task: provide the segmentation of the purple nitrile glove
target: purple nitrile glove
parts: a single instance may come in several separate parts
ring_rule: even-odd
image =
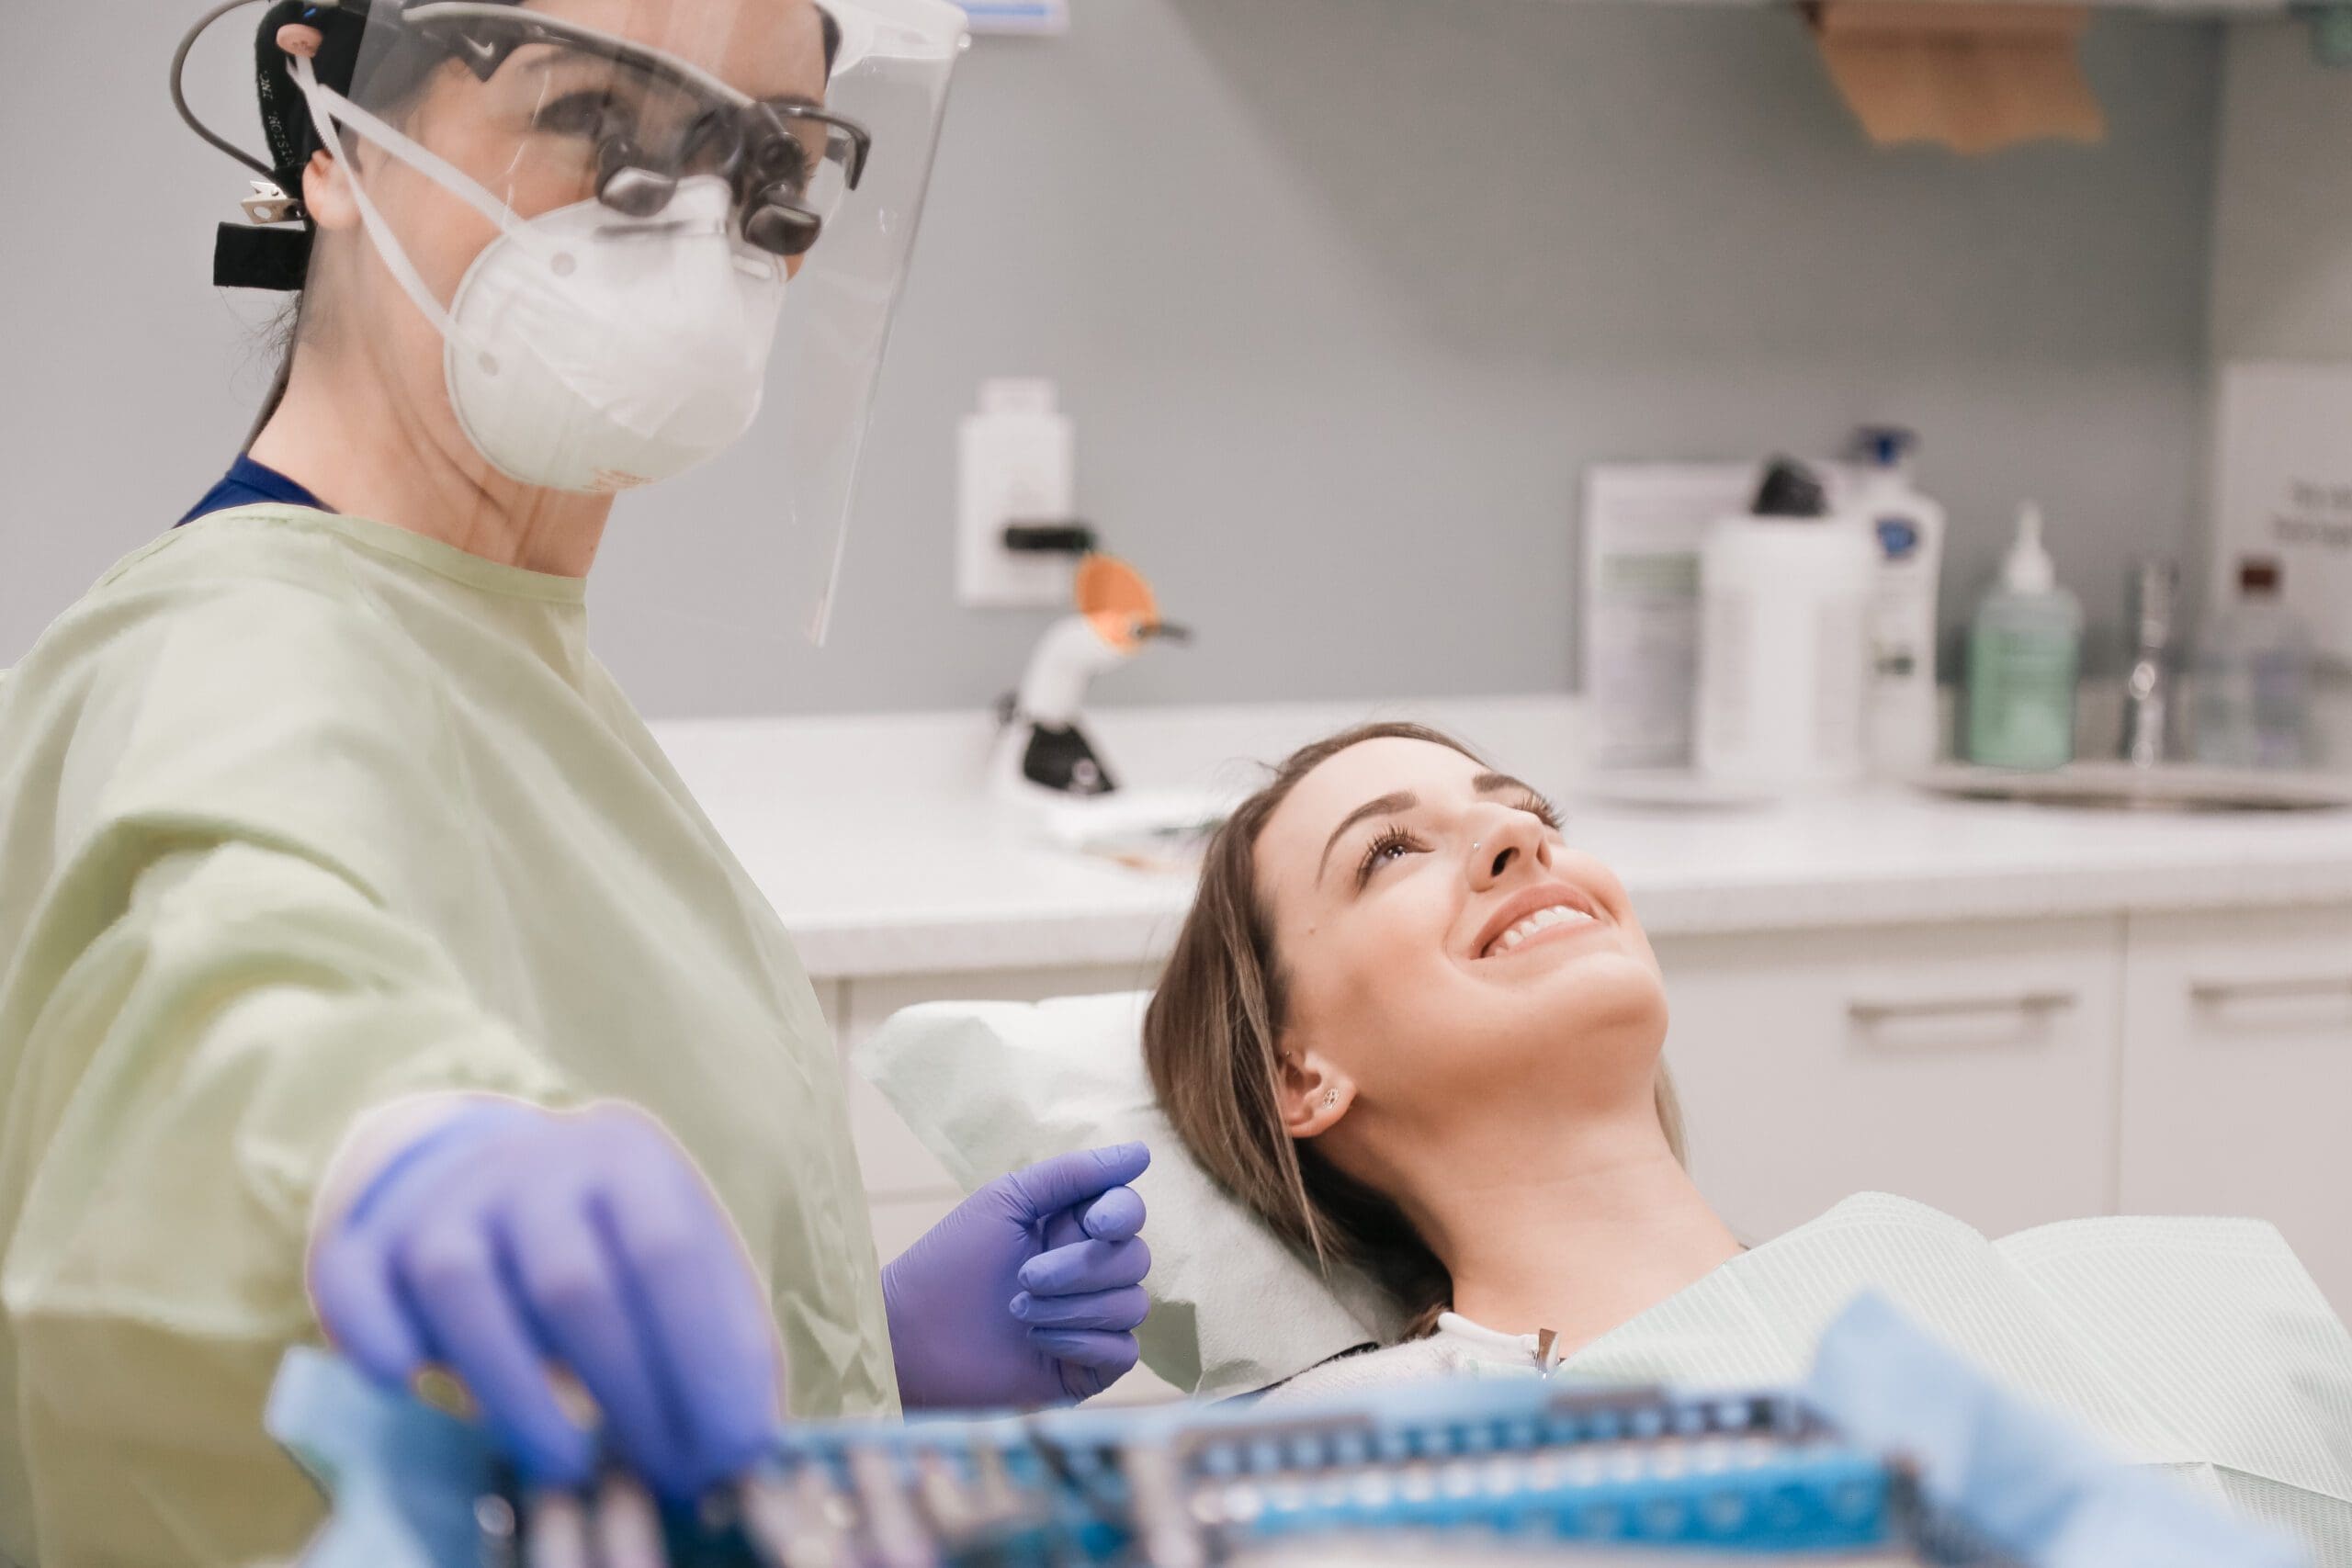
[[[1150,1163],[1146,1145],[1131,1144],[1061,1156],[988,1183],[883,1270],[884,1297],[902,1399],[910,1408],[1028,1408],[1083,1399],[1102,1392],[1136,1364],[1135,1333],[1149,1305],[1140,1286],[1149,1269],[1143,1200],[1128,1186]]]
[[[330,1337],[360,1367],[388,1386],[405,1389],[424,1366],[444,1365],[465,1382],[487,1427],[533,1484],[578,1488],[594,1479],[599,1438],[565,1416],[549,1374],[550,1362],[568,1370],[596,1402],[611,1448],[665,1498],[688,1500],[749,1466],[768,1449],[779,1423],[778,1349],[764,1294],[728,1215],[687,1156],[650,1116],[616,1104],[562,1113],[503,1100],[456,1111],[389,1156],[356,1201],[312,1236],[308,1276],[316,1310]]]

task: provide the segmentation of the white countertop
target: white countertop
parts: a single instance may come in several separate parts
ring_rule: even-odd
[[[1563,802],[1571,836],[1623,874],[1649,931],[1663,935],[2352,901],[2352,814],[2152,816],[1947,801],[1894,786],[1736,812],[1631,808],[1580,801],[1575,703],[1550,697],[1355,706],[1102,711],[1089,723],[1114,773],[1132,784],[1238,789],[1250,783],[1252,762],[1363,717],[1416,717],[1440,724]],[[983,716],[675,721],[654,729],[715,823],[791,930],[810,975],[821,979],[1016,968],[1133,964],[1139,976],[1164,953],[1191,898],[1189,876],[1140,872],[1051,846],[987,795],[984,779],[995,726]]]

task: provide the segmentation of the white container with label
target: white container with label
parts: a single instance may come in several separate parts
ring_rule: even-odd
[[[1766,504],[1783,514],[1728,516],[1710,528],[1702,551],[1702,646],[1696,748],[1699,771],[1723,784],[1792,791],[1849,784],[1864,775],[1868,761],[1866,728],[1871,613],[1879,582],[1881,553],[1867,523],[1857,514],[1828,514],[1814,487],[1806,512]]]

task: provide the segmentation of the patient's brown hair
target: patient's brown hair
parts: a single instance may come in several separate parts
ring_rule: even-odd
[[[1390,1200],[1339,1170],[1308,1142],[1289,1137],[1280,1111],[1279,1089],[1285,1000],[1282,965],[1255,883],[1255,850],[1265,825],[1299,781],[1329,758],[1366,740],[1397,738],[1440,745],[1483,762],[1467,746],[1436,730],[1406,722],[1360,726],[1309,745],[1279,764],[1269,782],[1237,808],[1208,845],[1196,900],[1182,930],[1144,1022],[1144,1050],[1159,1100],[1189,1150],[1216,1181],[1290,1245],[1325,1265],[1346,1262],[1363,1269],[1389,1293],[1410,1321],[1409,1337],[1429,1333],[1453,1299],[1450,1274]],[[1671,1081],[1661,1064],[1656,1095],[1659,1121],[1677,1160],[1685,1160],[1681,1114]]]

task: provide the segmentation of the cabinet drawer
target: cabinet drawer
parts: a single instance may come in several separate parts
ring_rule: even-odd
[[[1713,1201],[1742,1238],[1759,1242],[1815,1216],[1856,1190],[1882,1190],[1937,1206],[1993,1235],[2048,1221],[2110,1211],[2114,1203],[2116,1055],[2122,964],[2120,922],[2098,919],[1674,939],[1657,943],[1674,1013],[1667,1053],[1685,1105],[1692,1168]]]
[[[2136,1213],[2237,1214],[2268,1220],[2279,1227],[2340,1313],[2352,1313],[2352,1222],[2346,1219],[2346,1193],[2352,1193],[2352,1150],[2344,1133],[2352,1100],[2352,906],[2135,918],[2130,922],[2126,975],[2122,1116],[2122,1199]]]
[[[842,982],[842,1010],[837,1032],[844,1062],[851,1124],[867,1192],[878,1199],[954,1189],[954,1179],[916,1137],[890,1104],[848,1064],[848,1056],[898,1011],[922,1003],[944,1000],[1039,1001],[1054,998],[1133,990],[1148,984],[1151,976],[1130,966],[956,973]]]

